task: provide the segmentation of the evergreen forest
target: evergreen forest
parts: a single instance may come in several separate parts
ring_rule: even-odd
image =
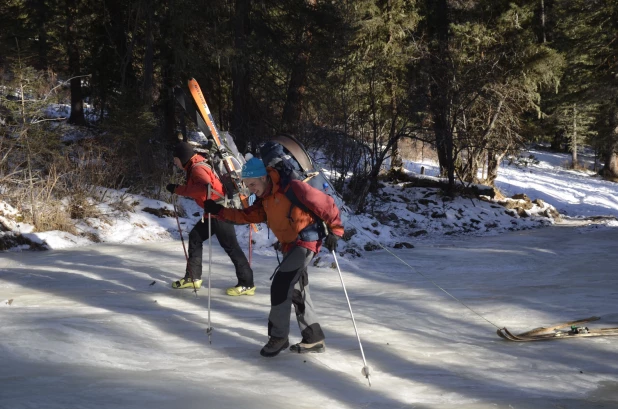
[[[494,184],[501,160],[530,144],[541,143],[556,151],[571,152],[573,169],[578,167],[578,150],[591,147],[599,158],[599,173],[610,179],[618,178],[618,0],[136,0],[3,0],[0,4],[0,184],[10,193],[52,202],[70,191],[75,202],[89,194],[88,185],[149,190],[159,195],[171,175],[171,146],[192,127],[174,98],[174,88],[194,77],[200,84],[219,129],[229,131],[241,152],[255,152],[260,144],[281,133],[293,134],[309,148],[321,147],[340,179],[333,182],[361,207],[368,191],[375,187],[383,165],[401,166],[402,146],[414,143],[432,149],[450,188],[459,183]],[[69,107],[63,119],[47,115],[51,103]],[[74,212],[88,212],[84,206],[74,205]],[[71,132],[81,137],[66,140]]]

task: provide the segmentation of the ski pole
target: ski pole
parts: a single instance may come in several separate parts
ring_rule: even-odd
[[[211,337],[213,328],[211,326],[211,277],[212,255],[212,240],[211,215],[212,214],[208,213],[208,223],[209,245],[209,258],[208,281],[208,325],[207,332],[209,340],[209,344],[211,344]],[[210,199],[211,195],[211,186],[212,185],[208,184],[207,195],[207,199]]]
[[[370,387],[371,387],[370,374],[370,370],[367,364],[364,353],[361,341],[352,310],[351,304],[348,296],[346,288],[344,283],[343,278],[338,262],[335,252],[335,250],[332,250],[332,254],[334,258],[335,262],[340,278],[344,293],[346,298],[350,313],[353,324],[355,330],[359,345],[364,365],[361,372],[367,379]]]
[[[252,241],[253,225],[250,225],[249,228],[249,266],[251,266],[252,262]],[[247,199],[247,201],[250,207],[254,202],[254,201],[256,201],[251,199],[256,197],[254,195],[250,195]]]
[[[252,260],[252,229],[250,225],[249,228],[249,266],[251,266]]]
[[[211,213],[208,213],[208,233],[209,237],[208,239],[209,257],[208,280],[208,324],[207,333],[209,338],[209,342],[211,345],[211,337],[213,329],[211,326],[211,281],[212,259],[212,234]],[[211,184],[207,184],[207,195],[206,200],[210,199],[212,194],[215,193],[218,197],[224,197],[217,192],[212,190]],[[202,217],[202,223],[203,221],[203,216]]]
[[[174,209],[175,216],[177,223],[178,228],[185,256],[187,269],[191,278],[193,285],[195,295],[198,296],[197,291],[197,289],[195,285],[194,278],[190,267],[189,264],[188,256],[186,248],[182,234],[182,232],[179,221],[177,208],[176,203],[176,195],[172,193],[172,201]]]

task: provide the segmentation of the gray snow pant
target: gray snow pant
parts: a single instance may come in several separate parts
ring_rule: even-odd
[[[304,343],[314,343],[325,339],[325,337],[318,322],[309,293],[307,267],[315,253],[305,248],[296,246],[286,254],[275,275],[271,287],[271,307],[268,325],[268,336],[287,338],[290,330],[290,315],[291,305],[294,305],[296,316]]]

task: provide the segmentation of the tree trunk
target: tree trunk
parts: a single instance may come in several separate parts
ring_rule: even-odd
[[[160,87],[160,95],[158,103],[163,112],[163,136],[170,144],[175,145],[178,141],[178,137],[176,133],[176,104],[173,89],[179,76],[178,72],[183,68],[174,63],[176,60],[174,52],[170,45],[174,42],[162,41],[163,37],[168,38],[177,39],[180,35],[179,28],[168,22],[174,21],[175,1],[170,0],[167,12],[162,17],[167,24],[160,22],[161,32],[161,37],[158,42],[158,48],[160,52],[161,58],[162,83]],[[184,122],[184,112],[179,114]]]
[[[403,162],[401,154],[399,148],[398,149],[399,140],[393,144],[391,152],[391,168],[403,167]]]
[[[303,102],[306,90],[307,74],[308,74],[311,50],[312,35],[313,35],[310,23],[304,22],[300,36],[299,46],[292,69],[288,86],[287,95],[282,115],[282,127],[285,132],[295,133],[297,132],[302,113]],[[308,8],[315,8],[316,4],[316,0],[306,0]]]
[[[618,178],[618,106],[614,106],[610,113],[610,135],[608,135],[608,141],[605,150],[605,162],[604,167],[602,170],[602,174],[607,177],[614,178]]]
[[[451,102],[449,97],[451,90],[451,81],[448,67],[449,55],[449,29],[448,6],[447,0],[427,0],[427,5],[430,11],[429,21],[430,33],[433,40],[431,48],[430,67],[433,78],[430,88],[430,97],[429,106],[433,119],[433,125],[439,162],[442,175],[447,176],[449,181],[449,187],[454,188],[453,132],[451,128],[450,115]]]
[[[477,148],[472,149],[468,149],[468,152],[466,160],[466,166],[462,168],[461,165],[458,173],[460,177],[464,182],[473,183],[478,182],[478,172],[481,165],[482,159],[484,156],[484,152]]]
[[[48,30],[49,8],[45,1],[34,0],[30,0],[27,4],[34,14],[34,21],[38,31],[37,35],[38,39],[37,44],[38,58],[34,66],[40,70],[48,70],[48,57],[49,47],[47,30]]]
[[[232,81],[232,110],[231,133],[235,136],[237,146],[240,152],[245,152],[249,144],[253,138],[250,133],[250,77],[249,53],[247,49],[248,37],[250,33],[250,8],[251,4],[250,0],[236,0],[234,23],[234,56],[231,69]],[[257,147],[251,146],[252,150]]]
[[[120,0],[106,0],[104,3],[109,16],[109,35],[115,51],[115,56],[120,59],[120,68],[118,74],[120,78],[120,88],[135,89],[137,84],[136,74],[133,65],[133,45],[136,39],[135,26],[131,26],[132,22],[136,22],[139,20],[132,16],[134,5]],[[131,36],[130,30],[134,31]]]
[[[149,105],[155,100],[154,89],[154,21],[155,17],[154,12],[154,5],[152,0],[148,0],[146,13],[147,15],[147,20],[145,37],[146,41],[146,46],[144,58],[144,71],[143,78],[142,97],[143,101]]]
[[[483,149],[475,148],[469,150],[467,172],[462,175],[462,179],[467,182],[479,182],[478,172],[482,161],[484,166],[484,162],[485,150]],[[498,103],[489,123],[482,136],[482,142],[483,146],[487,146],[489,143],[491,134],[500,115],[504,103],[504,99],[501,99]],[[491,153],[487,153],[488,157],[494,155]],[[497,174],[497,168],[496,171],[496,176]]]
[[[577,136],[577,120],[576,122],[577,115],[576,104],[573,104],[573,129],[571,145],[572,161],[572,168],[576,168],[578,164],[578,158],[577,153],[578,149]]]
[[[541,0],[541,41],[544,45],[547,41],[546,32],[546,27],[545,4],[544,0]]]
[[[391,169],[396,168],[403,168],[403,162],[399,148],[399,144],[400,138],[397,134],[398,115],[399,103],[397,95],[397,77],[393,74],[391,78],[388,79],[388,87],[390,91],[390,106],[391,124],[389,132],[389,140],[393,141],[391,151]],[[393,41],[394,35],[391,22],[392,20],[392,4],[391,0],[388,0],[387,7],[387,19],[389,23],[390,30],[389,31],[389,43]]]
[[[448,115],[437,105],[444,105],[447,103],[442,103],[436,102],[432,111],[434,121],[433,128],[436,142],[436,146],[441,173],[442,176],[446,176],[449,180],[450,187],[454,187],[454,172],[455,166],[453,154],[453,135],[450,127]]]
[[[493,150],[488,150],[487,173],[487,177],[485,183],[493,187],[495,182],[498,176],[499,165],[503,158],[506,154],[506,152],[499,153]]]
[[[558,152],[562,152],[563,150],[562,145],[564,141],[565,137],[565,133],[564,129],[559,129],[561,130],[557,130],[554,134],[554,138],[553,136],[550,148],[551,147],[552,151]]]
[[[86,121],[84,116],[83,105],[83,100],[81,86],[81,77],[80,54],[77,41],[78,35],[75,24],[77,17],[77,5],[75,0],[66,0],[66,38],[68,59],[69,71],[71,78],[70,82],[71,100],[71,110],[68,122],[72,124],[81,125],[85,125]]]

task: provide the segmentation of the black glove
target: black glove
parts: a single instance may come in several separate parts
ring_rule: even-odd
[[[331,232],[327,236],[324,241],[324,245],[330,252],[336,251],[337,247],[337,242],[339,238],[339,237]]]
[[[170,192],[172,194],[174,194],[175,190],[179,185],[175,184],[169,184],[166,186],[166,190]]]
[[[224,206],[217,204],[214,200],[210,199],[209,199],[204,202],[204,210],[206,213],[213,214],[218,214],[220,210],[224,208]]]
[[[282,246],[280,242],[278,241],[273,244],[273,248],[277,251],[282,251]]]

